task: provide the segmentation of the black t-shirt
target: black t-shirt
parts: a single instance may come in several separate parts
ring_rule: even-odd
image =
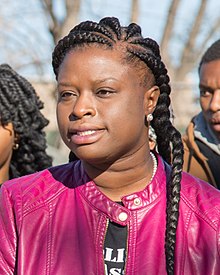
[[[104,249],[103,254],[104,252],[105,270],[105,275],[115,275],[124,274],[125,261],[126,257],[127,234],[127,226],[122,226],[113,222],[109,221],[105,240],[104,245]]]

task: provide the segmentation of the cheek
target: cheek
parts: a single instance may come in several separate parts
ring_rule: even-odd
[[[8,159],[8,158],[11,154],[13,150],[12,148],[14,143],[14,139],[13,134],[10,134],[10,132],[2,128],[0,130],[1,143],[0,141],[0,162],[3,163],[4,163],[4,161]]]
[[[143,101],[131,100],[129,103],[128,101],[112,106],[111,107],[111,112],[108,111],[108,115],[106,115],[106,120],[110,128],[115,130],[116,128],[116,134],[124,135],[123,134],[123,132],[125,136],[131,134],[131,132],[136,131],[140,132],[143,128],[145,124],[144,123],[145,114],[143,106]]]
[[[3,164],[4,164],[7,159],[11,156],[13,150],[11,145],[11,147],[9,147],[9,146],[5,148],[4,149],[1,145],[0,147],[0,163]]]
[[[200,104],[203,111],[207,111],[210,103],[210,99],[208,98],[200,98]]]
[[[57,107],[56,112],[57,118],[57,122],[60,133],[62,138],[65,138],[67,133],[67,130],[68,120],[69,122],[68,118],[69,116],[67,111],[66,108],[62,108],[64,107],[60,104],[58,104]]]
[[[114,106],[111,106],[111,110],[112,116],[117,117],[119,121],[125,120],[126,122],[129,118],[129,120],[137,120],[139,117],[139,119],[145,116],[145,112],[144,108],[143,97],[138,97],[134,95],[134,96],[126,98],[123,99],[125,100],[120,100],[118,104],[114,104]]]
[[[65,122],[69,116],[68,114],[69,114],[68,108],[62,104],[60,103],[58,103],[57,106],[56,110],[58,125],[60,124],[61,127]]]

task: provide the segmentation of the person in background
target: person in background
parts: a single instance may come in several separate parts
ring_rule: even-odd
[[[217,40],[208,48],[202,57],[200,62],[198,71],[199,73],[199,82],[200,98],[201,112],[193,118],[187,128],[186,133],[183,137],[184,147],[184,163],[183,170],[188,172],[193,175],[202,179],[203,180],[208,182],[220,190],[220,40]]]
[[[1,64],[0,67],[0,184],[9,179],[11,179],[42,170],[52,165],[52,159],[46,152],[46,141],[44,128],[49,122],[40,111],[43,107],[43,104],[40,100],[31,84],[24,78],[15,71],[7,64]]]
[[[57,82],[57,115],[59,130],[64,142],[78,159],[60,166],[55,166],[40,172],[4,183],[0,191],[0,274],[49,274],[82,275],[89,274],[98,275],[123,274],[130,275],[149,274],[153,275],[164,274],[220,274],[220,214],[220,192],[209,184],[182,171],[183,159],[183,147],[181,135],[172,124],[170,120],[170,85],[166,67],[161,59],[159,46],[153,39],[142,37],[140,25],[133,23],[124,28],[116,17],[106,17],[97,22],[85,21],[74,27],[67,36],[60,40],[54,49],[52,63]],[[158,153],[149,149],[149,127],[150,123],[156,132]]]

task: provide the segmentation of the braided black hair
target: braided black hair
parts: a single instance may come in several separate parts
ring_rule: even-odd
[[[205,52],[202,57],[200,62],[199,65],[198,71],[200,72],[202,64],[208,63],[212,61],[214,61],[220,59],[220,39],[216,41],[205,51]]]
[[[92,43],[99,47],[104,47],[112,50],[120,42],[126,49],[125,58],[128,63],[137,65],[137,63],[144,65],[149,70],[153,73],[155,84],[160,88],[160,94],[157,105],[153,114],[154,118],[152,124],[156,134],[158,150],[161,156],[170,164],[172,163],[172,170],[170,180],[167,186],[167,221],[165,242],[166,262],[167,274],[173,274],[174,270],[174,255],[176,235],[176,231],[179,213],[180,189],[181,176],[183,161],[183,147],[180,133],[174,128],[170,120],[170,110],[169,112],[170,99],[169,95],[171,91],[169,84],[169,78],[164,64],[161,60],[160,52],[158,44],[153,40],[149,38],[143,38],[141,34],[141,29],[137,24],[133,23],[126,27],[121,27],[118,19],[113,17],[103,18],[99,23],[89,21],[83,22],[73,28],[67,36],[60,40],[54,50],[52,63],[56,78],[58,75],[60,66],[65,56],[71,49],[88,45]],[[172,160],[171,157],[171,150],[172,152]]]
[[[13,152],[10,164],[9,175],[10,179],[33,173],[34,172],[44,169],[52,165],[52,158],[46,154],[46,142],[45,133],[43,129],[49,122],[39,110],[43,108],[43,104],[40,100],[31,84],[24,78],[16,72],[7,64],[0,64],[0,120],[3,127],[12,122],[14,132],[18,137],[19,146],[17,150],[13,150]]]

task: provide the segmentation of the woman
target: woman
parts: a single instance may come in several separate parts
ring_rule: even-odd
[[[43,115],[40,110],[43,108],[43,104],[40,100],[31,84],[24,78],[16,72],[7,64],[2,64],[0,67],[0,137],[1,141],[0,146],[0,184],[9,179],[33,173],[34,172],[39,171],[52,165],[52,159],[46,152],[46,141],[44,129],[48,122],[48,121]]]
[[[7,270],[8,274],[74,274],[81,275],[124,274],[128,275],[145,274],[220,274],[219,239],[219,229],[220,193],[209,185],[181,171],[183,163],[183,147],[180,134],[170,122],[169,99],[170,89],[167,71],[161,59],[158,45],[155,41],[142,37],[140,27],[135,23],[123,28],[117,18],[103,18],[99,23],[87,21],[81,23],[59,42],[53,53],[53,66],[57,81],[58,96],[57,115],[60,133],[65,143],[78,159],[67,164],[51,168],[30,176],[4,184],[0,198],[0,233],[3,237],[0,241],[0,271]],[[149,127],[151,123],[156,133],[158,154],[149,148]]]

